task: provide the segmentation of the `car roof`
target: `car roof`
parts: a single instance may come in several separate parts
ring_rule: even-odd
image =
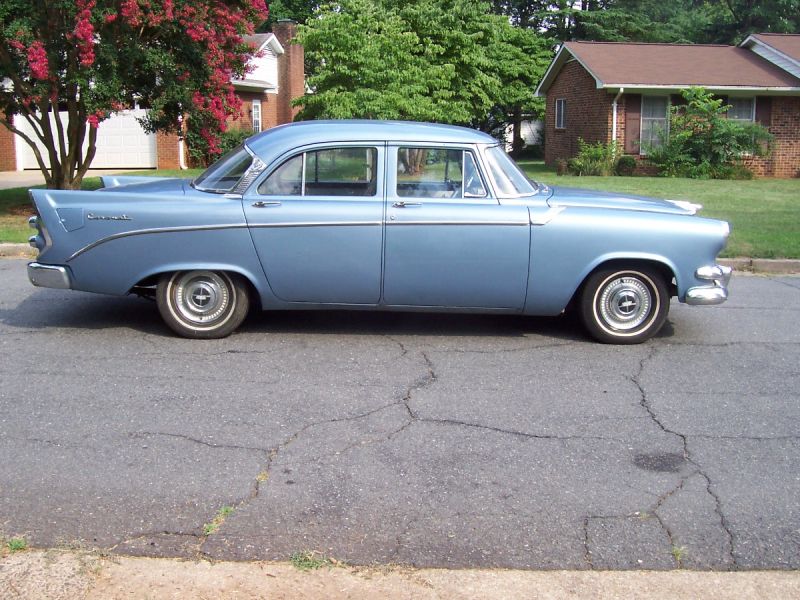
[[[359,120],[320,120],[298,122],[271,128],[248,139],[245,143],[254,153],[263,159],[270,160],[280,154],[293,148],[315,143],[335,142],[382,141],[413,142],[469,143],[495,144],[500,142],[487,134],[468,128],[443,124],[397,121]]]

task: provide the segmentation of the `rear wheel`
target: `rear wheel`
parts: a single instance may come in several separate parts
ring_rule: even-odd
[[[210,339],[227,337],[239,326],[246,316],[249,308],[249,297],[247,285],[240,277],[223,272],[197,270],[171,273],[163,276],[157,285],[156,298],[160,314],[169,327],[183,337]]]
[[[663,275],[654,268],[641,266],[633,268],[606,268],[593,273],[587,280],[583,288],[580,299],[580,314],[585,327],[593,338],[604,343],[627,344],[636,344],[648,340],[659,331],[665,322],[668,313],[670,298]]]

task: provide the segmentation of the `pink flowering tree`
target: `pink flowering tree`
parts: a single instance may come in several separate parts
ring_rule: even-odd
[[[178,131],[185,116],[189,127],[207,143],[210,152],[218,151],[219,133],[226,131],[228,119],[237,116],[240,106],[231,84],[231,77],[242,77],[253,50],[242,39],[267,18],[266,0],[36,0],[0,0],[0,123],[30,145],[49,188],[77,189],[96,154],[97,126],[114,113],[138,103],[150,111],[142,124],[149,131]],[[18,127],[20,119],[28,122],[25,132]]]

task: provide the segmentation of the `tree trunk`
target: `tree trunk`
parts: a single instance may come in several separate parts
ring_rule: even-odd
[[[520,154],[524,147],[525,143],[522,137],[522,114],[521,107],[517,106],[513,109],[512,122],[513,129],[512,140],[512,156],[516,157]]]

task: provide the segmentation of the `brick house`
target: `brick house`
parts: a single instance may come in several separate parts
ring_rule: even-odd
[[[658,144],[668,127],[668,107],[681,100],[680,91],[692,86],[701,86],[721,97],[730,105],[728,118],[760,123],[774,135],[773,151],[769,157],[751,159],[748,166],[759,176],[800,177],[800,34],[753,34],[737,46],[594,42],[565,42],[551,63],[537,89],[537,95],[546,96],[545,141],[545,162],[550,165],[578,154],[578,137],[592,143],[618,141],[626,153],[641,158],[648,148]]]
[[[291,100],[305,93],[304,50],[302,46],[290,43],[296,32],[296,23],[287,20],[274,23],[273,32],[249,36],[245,39],[254,45],[260,56],[252,58],[252,69],[245,79],[232,81],[236,93],[242,101],[241,116],[230,123],[231,128],[256,132],[292,121],[298,110],[291,107]],[[101,123],[98,129],[97,152],[91,168],[144,168],[177,169],[187,165],[188,157],[184,143],[174,134],[147,134],[135,119],[144,115],[144,109],[135,108],[116,114]],[[24,141],[4,128],[0,126],[0,171],[34,169],[39,169],[31,149]],[[15,124],[25,132],[30,126],[22,119],[15,119]]]

